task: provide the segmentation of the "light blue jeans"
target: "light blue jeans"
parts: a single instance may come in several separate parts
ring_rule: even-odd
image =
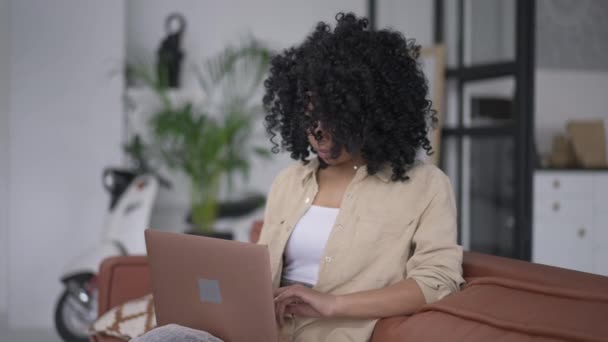
[[[223,342],[222,340],[204,331],[197,330],[174,324],[171,324],[156,328],[143,335],[131,340],[131,342]]]

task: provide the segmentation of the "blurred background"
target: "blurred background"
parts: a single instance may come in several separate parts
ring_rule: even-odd
[[[58,331],[77,327],[63,307],[64,293],[85,296],[69,284],[91,284],[95,272],[89,270],[107,255],[143,253],[140,227],[225,237],[246,242],[252,223],[262,218],[264,197],[278,171],[291,163],[287,153],[273,154],[262,125],[261,84],[271,53],[301,42],[319,20],[333,23],[336,12],[350,12],[369,17],[372,28],[393,27],[425,48],[421,58],[441,121],[433,140],[438,159],[434,160],[450,177],[457,195],[459,215],[459,241],[466,249],[608,275],[608,180],[605,131],[608,103],[608,2],[601,0],[321,0],[298,1],[106,0],[0,0],[0,341],[62,341]]]

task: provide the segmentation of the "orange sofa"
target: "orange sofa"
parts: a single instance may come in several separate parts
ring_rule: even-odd
[[[436,303],[425,306],[413,315],[381,319],[376,325],[371,342],[425,341],[608,341],[608,277],[465,251],[463,267],[467,283],[460,292],[449,296]],[[101,266],[99,277],[99,313],[102,314],[111,308],[128,300],[150,293],[149,274],[146,257],[142,256],[109,257]],[[92,336],[92,342],[117,342],[120,340],[101,336]],[[252,240],[256,240],[258,236],[252,236]]]

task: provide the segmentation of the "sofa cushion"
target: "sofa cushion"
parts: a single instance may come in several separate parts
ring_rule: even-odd
[[[153,299],[151,294],[140,298],[132,300],[113,308],[98,318],[91,327],[90,333],[94,335],[103,335],[110,336],[125,340],[129,340],[142,335],[156,326],[156,322]]]

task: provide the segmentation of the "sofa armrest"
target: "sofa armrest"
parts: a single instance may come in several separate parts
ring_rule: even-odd
[[[98,312],[99,316],[116,306],[145,295],[151,293],[150,278],[148,264],[146,256],[119,256],[105,259],[101,264],[98,279],[99,291]]]

